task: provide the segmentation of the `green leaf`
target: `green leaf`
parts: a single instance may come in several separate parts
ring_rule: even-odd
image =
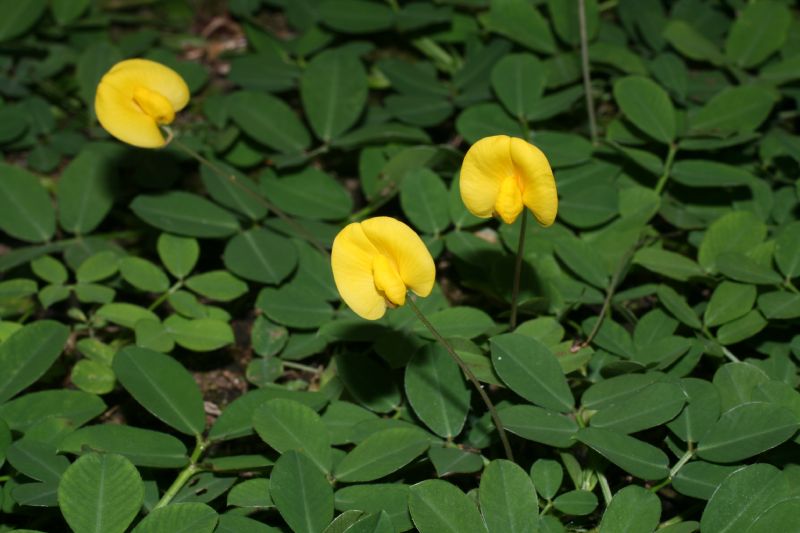
[[[15,332],[4,342],[0,346],[0,368],[4,369],[0,376],[0,403],[3,403],[39,379],[52,365],[61,354],[71,331],[64,324],[51,320],[41,320],[25,326]]]
[[[632,485],[623,488],[614,495],[602,517],[599,529],[599,533],[614,533],[623,531],[627,533],[652,533],[658,525],[661,513],[661,504],[657,495],[639,486]]]
[[[160,259],[169,272],[174,276],[181,279],[188,275],[193,269],[196,264],[199,257],[199,245],[196,239],[177,236],[166,233],[162,233],[159,237],[157,244],[157,250]]]
[[[684,441],[696,443],[718,419],[721,409],[720,395],[714,385],[705,380],[690,377],[682,379],[679,384],[688,398],[688,403],[678,417],[668,423],[668,427]]]
[[[214,533],[219,516],[212,508],[202,503],[190,503],[176,503],[163,507],[155,509],[149,514],[133,529],[132,533],[159,533],[168,531],[172,533]]]
[[[0,219],[0,229],[13,237],[27,242],[38,243],[49,241],[55,232],[55,212],[50,197],[34,175],[19,167],[0,162],[0,211],[3,215]],[[14,19],[17,3],[9,2],[5,8],[3,22]],[[0,24],[0,42],[4,31],[2,24]]]
[[[72,369],[71,378],[74,384],[80,389],[84,391],[96,394],[106,394],[113,391],[116,381],[115,375],[109,366],[100,362],[91,360],[79,360]]]
[[[562,494],[553,501],[554,508],[567,515],[582,516],[588,515],[594,512],[598,504],[598,500],[594,493],[588,490],[574,490]]]
[[[169,280],[164,272],[157,266],[148,260],[137,257],[125,257],[119,261],[119,269],[122,276],[126,281],[138,289],[148,292],[165,292],[169,287]]]
[[[47,6],[47,0],[32,0],[28,2],[16,2],[13,0],[0,0],[0,10],[4,15],[0,23],[0,42],[7,41],[23,35],[31,29],[44,12]]]
[[[394,21],[394,15],[391,9],[387,6],[363,0],[327,0],[319,5],[319,16],[324,23],[335,30],[348,34],[359,34],[376,32],[390,28]]]
[[[261,186],[267,197],[287,213],[314,220],[341,220],[349,215],[353,206],[352,198],[345,188],[335,179],[328,174],[313,167],[308,167],[300,172],[279,178],[268,173],[261,176]]]
[[[93,231],[103,220],[111,209],[114,201],[114,192],[117,176],[110,157],[99,150],[85,149],[72,160],[62,173],[58,183],[57,195],[59,210],[59,220],[61,227],[72,233],[85,235]]]
[[[379,431],[371,435],[359,444],[336,464],[333,474],[336,479],[343,482],[355,482],[372,481],[386,476],[402,468],[427,450],[430,445],[429,437],[423,432],[415,428],[394,428]]]
[[[503,57],[494,67],[491,74],[492,87],[503,105],[515,117],[524,118],[535,112],[537,105],[543,94],[546,82],[547,74],[543,64],[532,54],[509,54]]]
[[[517,405],[502,409],[498,413],[504,428],[508,431],[528,440],[556,447],[569,447],[574,443],[573,439],[578,429],[578,425],[573,419],[555,412],[529,405]]]
[[[484,334],[494,327],[494,322],[488,314],[481,310],[471,307],[454,306],[432,313],[427,318],[443,337],[461,337],[471,339]],[[415,333],[426,338],[433,338],[424,324],[416,323],[413,328]]]
[[[490,9],[486,23],[490,30],[505,36],[534,51],[550,54],[556,52],[556,43],[547,21],[534,6],[523,0],[491,0]]]
[[[124,58],[120,50],[105,39],[100,39],[85,48],[79,57],[76,66],[76,76],[81,97],[87,105],[89,117],[93,120],[95,119],[94,103],[97,87],[103,75],[116,63]]]
[[[31,392],[0,405],[0,416],[12,430],[23,432],[46,419],[58,418],[63,419],[75,427],[80,426],[105,411],[106,405],[98,396],[80,391],[58,389],[46,391]]]
[[[698,250],[698,261],[702,267],[709,271],[716,268],[715,262],[720,255],[726,252],[739,252],[744,253],[763,242],[766,237],[767,229],[763,222],[754,214],[748,211],[732,211],[720,217],[711,224],[705,234]]]
[[[593,150],[592,144],[584,138],[576,134],[553,131],[537,131],[534,137],[534,143],[546,154],[553,168],[557,168],[576,165],[589,161]]]
[[[513,462],[501,459],[492,461],[485,469],[481,477],[479,490],[480,506],[483,518],[490,533],[533,533],[538,531],[538,501],[533,482],[523,469]]]
[[[256,478],[243,481],[234,486],[232,490],[228,493],[227,500],[228,506],[233,506],[246,508],[249,510],[260,510],[274,507],[269,491],[269,479],[265,478]]]
[[[633,124],[656,140],[666,144],[672,143],[675,139],[677,130],[675,110],[667,93],[651,79],[639,76],[628,76],[617,81],[614,85],[614,97],[625,115]]]
[[[448,191],[442,180],[437,174],[426,168],[421,168],[407,173],[400,186],[400,201],[403,211],[415,228],[427,233],[437,234],[443,231],[450,223],[448,200]]]
[[[751,310],[756,299],[756,286],[723,281],[716,288],[712,294],[703,316],[703,320],[706,326],[712,327],[724,324],[745,315]]]
[[[334,49],[321,52],[306,66],[300,81],[300,94],[304,109],[312,128],[319,139],[327,143],[339,136],[353,126],[361,114],[367,101],[368,83],[366,71],[356,55],[344,49]],[[345,14],[346,6],[337,6],[335,12],[341,15]],[[378,8],[375,4],[362,3],[369,9]],[[363,11],[355,11],[359,16],[367,16]]]
[[[698,133],[722,136],[747,133],[754,131],[763,123],[770,113],[775,103],[774,95],[770,90],[754,85],[727,88],[717,94],[690,118],[690,128],[693,133]]]
[[[569,191],[559,202],[558,214],[561,219],[572,226],[583,228],[587,228],[601,224],[616,216],[619,211],[617,191],[606,185],[591,185],[584,188]]]
[[[292,530],[298,533],[320,533],[332,519],[334,512],[334,501],[333,490],[321,470],[301,452],[289,451],[281,455],[273,468],[270,479],[270,493],[280,514]]]
[[[387,367],[364,355],[353,353],[339,355],[335,357],[335,363],[338,375],[348,392],[360,403],[372,411],[384,413],[394,410],[401,402],[401,394]]]
[[[766,318],[771,319],[790,319],[800,317],[800,294],[792,293],[781,291],[776,291],[763,294],[758,298],[758,306]]]
[[[724,61],[724,57],[715,44],[709,40],[688,23],[686,21],[678,19],[673,19],[665,27],[662,34],[667,41],[684,56],[699,61],[708,61],[715,65],[721,65]]]
[[[689,462],[681,468],[673,478],[673,485],[676,491],[684,495],[705,500],[710,499],[724,479],[732,472],[741,468],[739,465],[719,465],[698,460]]]
[[[135,465],[140,466],[158,468],[179,468],[185,466],[188,462],[186,446],[176,438],[169,434],[125,425],[109,424],[102,424],[81,428],[70,434],[59,443],[59,452],[82,454],[89,450],[98,452],[113,453],[124,456]]]
[[[579,430],[575,438],[590,447],[627,472],[645,480],[654,480],[668,477],[668,457],[659,449],[644,442],[612,430],[593,428],[584,428]]]
[[[408,509],[409,486],[398,483],[385,484],[371,483],[371,484],[347,486],[335,492],[335,508],[340,511],[359,510],[369,513],[375,513],[386,512],[392,520],[397,531],[406,531],[413,528]]]
[[[484,137],[495,135],[507,135],[519,137],[524,136],[520,126],[497,103],[485,103],[468,107],[456,118],[456,131],[465,138],[468,143],[472,144]]]
[[[14,442],[7,450],[7,458],[10,465],[29,478],[48,483],[58,483],[64,473],[70,465],[66,458],[56,454],[55,448],[50,445],[33,440],[28,437]]]
[[[750,526],[755,522],[760,514],[775,503],[781,492],[787,490],[785,479],[777,468],[768,464],[753,464],[737,469],[725,478],[711,497],[703,512],[701,520],[701,528],[702,532],[748,531]]]
[[[196,275],[189,278],[185,282],[187,287],[203,296],[213,300],[225,302],[233,300],[248,292],[248,285],[224,270],[218,270]]]
[[[746,5],[733,24],[728,34],[725,44],[725,51],[728,59],[744,69],[756,66],[780,49],[786,40],[792,20],[792,15],[786,5],[770,1],[763,1]]]
[[[204,185],[213,199],[223,205],[246,216],[255,221],[264,218],[268,211],[254,181],[226,164],[219,161],[213,160],[214,169],[207,165],[201,165],[200,175]]]
[[[781,277],[771,268],[755,261],[755,260],[739,252],[722,252],[717,258],[715,263],[718,270],[727,277],[734,280],[746,283],[751,283],[761,285],[776,285],[782,282]]]
[[[481,471],[484,465],[482,457],[478,454],[454,448],[432,446],[428,451],[428,456],[436,471],[437,476],[442,477],[449,475],[461,473],[475,473]]]
[[[640,265],[649,270],[658,274],[680,281],[686,281],[693,277],[702,277],[704,273],[700,266],[692,260],[680,254],[654,247],[640,249],[634,255],[633,262]]]
[[[703,160],[692,160],[688,159],[676,162],[672,167],[671,178],[684,185],[691,187],[724,187],[748,185],[756,179],[750,172],[741,168],[713,161]]]
[[[333,314],[333,309],[322,297],[301,286],[293,285],[286,285],[277,289],[267,288],[262,289],[256,300],[256,307],[264,312],[270,320],[283,325],[300,328],[311,328],[318,327],[330,320]]]
[[[728,463],[742,460],[751,457],[774,447],[791,438],[800,426],[800,422],[792,412],[781,406],[764,402],[752,402],[739,405],[723,413],[719,420],[711,427],[698,444],[697,451],[699,457],[710,461]]]
[[[73,22],[79,18],[86,10],[90,4],[92,0],[51,0],[50,5],[53,15],[59,25],[64,26]]]
[[[545,345],[535,339],[514,333],[492,337],[490,341],[493,365],[500,378],[515,392],[532,403],[561,412],[571,412],[574,406],[574,399],[557,358]]]
[[[445,121],[453,112],[453,105],[449,100],[442,97],[423,94],[391,94],[385,98],[384,103],[387,111],[400,120],[412,125],[424,127],[433,127]]]
[[[769,381],[770,377],[760,368],[748,362],[737,362],[723,365],[718,368],[713,377],[713,384],[719,395],[721,410],[726,411],[731,408],[750,401],[754,390],[760,385]]]
[[[453,438],[461,432],[467,416],[471,394],[458,365],[450,356],[444,348],[437,344],[428,344],[415,353],[406,367],[404,384],[407,397],[416,415],[434,432],[443,438]]]
[[[151,320],[158,321],[158,317],[151,311],[137,305],[125,303],[110,303],[104,305],[97,310],[95,315],[108,321],[128,328],[133,329],[138,321],[143,320]]]
[[[560,463],[554,460],[548,459],[537,459],[531,467],[530,475],[535,487],[537,493],[547,500],[552,499],[558,492],[561,486],[563,478],[563,469]]]
[[[475,504],[457,487],[445,481],[430,479],[411,486],[409,498],[409,510],[414,524],[420,533],[486,533],[487,530]]]
[[[234,342],[234,335],[231,327],[226,321],[210,318],[186,319],[176,314],[167,318],[163,323],[164,329],[174,340],[177,344],[192,351],[203,352],[216,350]]]
[[[120,257],[115,251],[108,250],[95,253],[83,261],[78,268],[76,272],[76,280],[82,283],[93,283],[107,278],[117,273],[119,268]]]
[[[792,278],[800,276],[800,221],[794,221],[786,226],[778,236],[775,243],[774,255],[775,261],[782,273],[788,278]]]
[[[223,257],[226,268],[235,274],[248,280],[271,284],[278,284],[289,275],[297,264],[297,253],[295,248],[289,240],[263,228],[255,228],[239,234],[229,241],[225,249]]]
[[[214,533],[281,533],[281,530],[250,518],[231,513],[227,513],[219,516],[219,523]]]
[[[787,525],[795,521],[797,516],[800,516],[800,498],[795,497],[791,499],[780,501],[761,514],[753,524],[747,531],[751,533],[769,533],[779,531]]]
[[[52,284],[56,284],[60,285],[66,282],[68,278],[68,272],[62,263],[48,255],[44,255],[30,262],[31,269],[37,276]]]
[[[306,129],[289,106],[281,100],[268,94],[245,91],[239,91],[228,97],[229,112],[231,117],[244,132],[259,142],[286,154],[292,154],[304,151],[312,142]]]
[[[171,191],[158,196],[140,195],[135,198],[130,206],[136,215],[147,223],[164,231],[192,237],[213,238],[225,237],[231,235],[239,230],[239,223],[232,214],[201,196],[182,191]]]
[[[576,45],[580,43],[580,36],[579,21],[575,11],[575,7],[559,0],[548,0],[547,5],[556,32],[561,39],[571,45]],[[585,9],[586,31],[588,39],[592,40],[596,35],[599,23],[599,14],[598,5],[596,0],[590,0],[585,3]]]
[[[205,417],[202,397],[199,389],[191,375],[183,366],[171,357],[151,350],[135,347],[126,347],[115,355],[113,366],[114,371],[122,385],[138,402],[154,415],[180,432],[196,436],[203,432],[205,425]]]
[[[125,531],[139,511],[144,497],[144,484],[136,468],[124,457],[113,454],[100,454],[92,453],[81,457],[66,470],[58,486],[58,502],[65,519],[75,533],[103,532],[108,533],[121,533]]]
[[[686,399],[679,385],[666,382],[656,382],[635,393],[625,397],[623,401],[615,403],[601,409],[593,415],[590,422],[592,427],[610,429],[625,433],[633,433],[663,424],[676,417],[686,403]]]
[[[731,345],[751,337],[758,333],[767,326],[767,322],[758,310],[753,310],[742,317],[727,323],[720,327],[716,333],[717,340],[724,345]]]
[[[319,468],[325,472],[330,471],[332,462],[330,438],[327,429],[317,413],[310,408],[296,401],[288,399],[274,399],[260,406],[253,414],[253,427],[260,437],[275,450],[281,453],[291,450],[301,451]]]

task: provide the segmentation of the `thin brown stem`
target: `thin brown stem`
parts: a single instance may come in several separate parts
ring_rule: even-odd
[[[524,249],[526,229],[527,225],[527,209],[524,208],[522,213],[521,226],[518,243],[513,282],[511,307],[510,328],[512,331],[516,328],[517,322],[517,313],[521,271]]]
[[[171,143],[207,167],[221,177],[228,180],[231,184],[252,197],[257,201],[284,221],[297,232],[300,236],[311,244],[326,256],[330,255],[329,251],[325,248],[319,240],[295,220],[267,199],[253,190],[241,183],[235,175],[226,171],[214,163],[180,141],[179,139],[172,137]],[[172,131],[167,130],[170,136]]]
[[[406,302],[419,319],[459,366],[461,369],[477,390],[488,410],[494,423],[508,459],[513,461],[513,455],[507,435],[494,405],[484,389],[474,374],[457,354],[454,349],[435,328],[416,305],[411,298],[407,298]]]

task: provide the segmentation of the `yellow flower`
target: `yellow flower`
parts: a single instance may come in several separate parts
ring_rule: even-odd
[[[549,226],[555,221],[558,205],[557,190],[552,170],[546,157],[541,150],[522,139],[499,135],[484,138],[475,143],[468,151],[464,159],[460,174],[460,191],[463,202],[471,213],[482,218],[489,218],[495,213],[506,223],[512,224],[524,207],[529,208],[539,223],[544,226]]]
[[[135,146],[147,148],[156,148],[164,146],[166,142],[159,126],[170,124],[173,120],[176,112],[185,107],[189,99],[189,90],[181,76],[173,70],[157,62],[141,59],[131,59],[122,61],[113,66],[102,78],[97,88],[95,102],[95,111],[100,124],[112,135],[122,141]]]
[[[418,235],[407,225],[391,217],[374,217],[359,223],[351,223],[339,232],[333,243],[331,260],[334,279],[338,290],[346,304],[358,315],[369,320],[380,319],[385,313],[386,307],[404,306],[407,290],[412,290],[415,294],[424,297],[429,295],[435,282],[435,267],[431,255]]]

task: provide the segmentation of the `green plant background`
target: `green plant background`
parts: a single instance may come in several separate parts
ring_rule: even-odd
[[[585,40],[596,134],[589,118],[582,68],[578,0],[443,0],[439,1],[299,0],[162,1],[140,0],[0,0],[0,407],[0,531],[153,532],[521,532],[796,532],[800,507],[800,396],[798,392],[800,237],[799,181],[800,21],[794,1],[585,0]],[[437,262],[438,282],[431,296],[417,303],[485,385],[512,440],[515,462],[506,460],[488,414],[474,390],[407,307],[390,311],[380,322],[361,321],[339,301],[325,252],[342,225],[377,214],[399,217],[420,233]],[[555,226],[526,228],[519,328],[507,328],[518,226],[473,218],[461,204],[456,177],[466,148],[493,133],[527,137],[547,154],[555,172],[561,204]],[[92,114],[95,86],[111,64],[128,57],[147,57],[171,66],[186,79],[193,97],[174,125],[180,141],[209,158],[221,173],[201,165],[174,146],[147,152],[108,138]],[[259,195],[288,213],[291,222],[268,211]],[[232,185],[230,172],[250,193]]]

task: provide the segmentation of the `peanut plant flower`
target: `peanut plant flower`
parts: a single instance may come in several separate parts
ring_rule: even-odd
[[[435,281],[435,266],[429,251],[418,235],[407,225],[391,217],[374,217],[359,223],[352,223],[341,230],[334,240],[331,257],[333,275],[338,291],[347,305],[358,315],[369,320],[376,320],[384,315],[387,307],[397,307],[405,304],[408,289],[421,297],[429,296]]]
[[[149,148],[163,147],[167,142],[158,126],[170,124],[174,119],[176,112],[184,108],[189,100],[189,90],[183,78],[175,71],[159,63],[143,59],[128,59],[115,64],[102,78],[97,88],[95,100],[95,112],[100,123],[111,135],[124,142],[138,147]]]
[[[482,218],[488,218],[496,214],[506,223],[512,224],[526,206],[542,226],[549,226],[555,221],[558,205],[557,190],[552,170],[546,157],[541,150],[520,138],[499,135],[483,138],[470,147],[464,159],[460,174],[460,191],[463,203],[471,213]]]

